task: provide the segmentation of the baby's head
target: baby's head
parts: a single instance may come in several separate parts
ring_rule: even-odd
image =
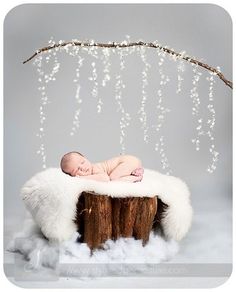
[[[90,175],[92,172],[92,165],[89,160],[84,157],[81,153],[74,151],[72,152],[67,153],[62,157],[60,165],[63,172],[72,176],[77,176],[77,175],[81,176]]]

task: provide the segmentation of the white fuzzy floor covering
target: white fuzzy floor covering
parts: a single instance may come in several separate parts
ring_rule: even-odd
[[[31,218],[25,220],[23,231],[16,233],[6,249],[12,252],[20,252],[28,261],[26,268],[40,270],[47,266],[51,268],[60,276],[86,277],[109,276],[113,275],[117,276],[128,275],[133,275],[143,273],[147,273],[153,264],[157,264],[171,259],[178,252],[179,246],[177,242],[173,240],[166,241],[164,238],[151,232],[149,241],[143,248],[141,240],[136,240],[133,238],[121,238],[116,241],[108,240],[104,245],[104,249],[96,250],[91,254],[89,247],[84,243],[75,242],[79,235],[76,232],[71,239],[60,244],[53,244],[44,238],[40,230]]]

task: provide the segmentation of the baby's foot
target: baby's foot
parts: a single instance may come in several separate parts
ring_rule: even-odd
[[[137,177],[142,176],[143,176],[144,171],[145,170],[141,167],[136,169],[130,174],[132,175],[139,176]]]
[[[143,177],[143,175],[139,176],[135,176],[136,178],[134,182],[134,183],[142,181]]]

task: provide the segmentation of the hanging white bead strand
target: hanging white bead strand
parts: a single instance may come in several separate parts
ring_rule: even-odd
[[[219,152],[215,150],[215,145],[214,130],[216,118],[215,116],[214,99],[214,85],[216,81],[215,81],[214,77],[216,74],[212,72],[209,72],[210,76],[211,77],[207,77],[207,81],[209,82],[209,92],[208,97],[209,105],[208,103],[209,118],[207,122],[208,128],[207,133],[206,133],[209,138],[210,144],[209,152],[210,152],[212,159],[211,163],[212,164],[208,165],[207,170],[209,173],[213,173],[216,169],[216,165],[218,161],[219,157]],[[216,67],[218,68],[216,69],[220,71],[220,67]]]
[[[110,80],[111,79],[110,74],[110,68],[111,64],[110,59],[110,49],[108,48],[103,48],[102,51],[103,55],[102,56],[102,60],[104,68],[103,70],[104,76],[103,80],[102,81],[102,86],[105,87]]]
[[[129,127],[129,125],[131,118],[129,113],[125,111],[122,101],[123,95],[123,90],[125,87],[125,85],[122,78],[122,73],[125,68],[124,53],[122,49],[118,48],[117,51],[119,57],[120,65],[120,74],[116,74],[115,81],[116,79],[115,88],[115,99],[117,103],[118,107],[117,112],[121,112],[120,127],[120,139],[121,153],[125,155],[125,137],[126,135],[125,130],[128,125]]]
[[[80,72],[83,65],[84,58],[82,58],[79,54],[80,51],[77,46],[76,54],[77,60],[76,77],[74,80],[74,81],[76,84],[76,86],[75,101],[77,105],[77,108],[75,112],[73,120],[73,125],[70,134],[71,136],[75,136],[74,135],[79,128],[80,124],[79,117],[80,116],[82,100],[80,96],[81,85],[80,84]]]
[[[190,97],[192,101],[193,104],[192,108],[192,112],[193,120],[195,120],[196,124],[196,137],[191,140],[191,141],[195,146],[195,150],[198,151],[200,150],[200,137],[204,135],[203,126],[203,118],[200,114],[200,100],[198,90],[199,84],[201,77],[202,73],[197,70],[198,69],[198,65],[194,64],[192,64],[193,76],[192,82],[192,86],[193,86],[190,91]]]
[[[98,80],[97,67],[96,62],[99,58],[98,56],[97,47],[94,46],[95,43],[94,40],[90,40],[90,46],[92,46],[88,48],[88,54],[92,55],[95,59],[96,61],[94,61],[91,63],[92,69],[92,76],[88,79],[93,82],[93,86],[91,94],[96,101],[97,99],[97,113],[100,114],[102,110],[103,100],[102,102],[101,96],[98,95]]]
[[[170,109],[166,108],[163,104],[163,89],[170,79],[167,75],[163,73],[163,66],[166,56],[165,52],[160,51],[162,50],[157,50],[157,54],[159,58],[158,65],[158,70],[160,77],[160,81],[159,88],[157,94],[158,102],[156,107],[157,109],[157,115],[158,119],[157,123],[154,127],[158,135],[160,135],[160,131],[164,123],[166,113],[170,112]],[[155,151],[159,152],[159,154],[161,159],[161,163],[162,169],[167,173],[165,174],[169,175],[172,173],[172,168],[171,170],[170,164],[164,149],[165,148],[164,137],[165,136],[161,135],[155,144]]]
[[[163,86],[167,84],[168,81],[169,83],[169,77],[163,73],[163,71],[162,67],[164,63],[165,57],[161,52],[157,51],[158,56],[161,56],[159,61],[158,64],[159,67],[158,70],[160,77],[160,84],[157,92],[157,96],[158,102],[156,107],[157,111],[157,115],[158,119],[157,124],[152,126],[158,132],[160,131],[165,121],[165,118],[166,114],[170,112],[170,109],[166,108],[163,103]]]
[[[37,57],[33,63],[33,65],[37,68],[36,70],[38,74],[38,79],[39,85],[38,89],[40,93],[40,99],[39,116],[40,120],[39,131],[36,135],[40,140],[40,144],[39,148],[36,153],[41,156],[42,160],[42,168],[46,169],[46,159],[45,144],[43,139],[45,135],[45,128],[44,124],[46,120],[46,116],[45,111],[46,105],[50,102],[47,95],[46,91],[48,83],[56,80],[55,76],[58,72],[60,67],[60,63],[58,61],[56,53],[57,52],[53,52],[53,59],[51,54],[51,50],[47,50],[49,51]],[[43,56],[45,55],[48,54],[45,58],[46,63],[52,62],[52,69],[50,73],[45,73],[45,72],[42,67]],[[51,39],[48,43],[53,47],[53,43]]]
[[[148,133],[149,128],[147,124],[146,101],[147,103],[147,89],[146,89],[148,85],[148,72],[151,67],[151,66],[147,61],[146,47],[145,47],[142,46],[137,49],[143,63],[142,78],[142,95],[141,104],[140,108],[138,112],[139,116],[140,116],[139,119],[142,125],[143,132],[144,142],[147,143],[149,142],[149,138]]]
[[[45,110],[45,106],[47,103],[47,98],[45,90],[44,77],[43,79],[44,73],[42,69],[42,59],[43,59],[42,55],[38,57],[37,57],[33,63],[33,65],[37,68],[36,70],[38,74],[38,79],[39,85],[38,89],[40,94],[40,98],[39,117],[39,132],[35,135],[40,139],[40,143],[39,148],[36,153],[41,156],[42,162],[42,168],[45,169],[46,167],[46,162],[45,147],[43,139],[44,135],[45,135],[44,130],[44,123],[46,119]]]
[[[184,79],[183,76],[184,70],[185,72],[185,62],[182,58],[184,57],[185,52],[181,52],[179,58],[178,56],[179,61],[177,67],[177,88],[176,93],[179,94],[181,92],[182,88],[182,83]]]
[[[167,156],[164,149],[165,146],[164,141],[164,136],[161,136],[158,143],[155,144],[155,151],[159,152],[161,159],[161,165],[163,170],[165,171],[166,175],[170,175],[172,172],[172,168],[171,170],[170,164],[168,160]]]

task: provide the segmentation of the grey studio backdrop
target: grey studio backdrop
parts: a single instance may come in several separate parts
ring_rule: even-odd
[[[122,41],[129,34],[131,41],[143,40],[149,42],[157,40],[162,44],[171,46],[178,52],[185,50],[188,55],[201,59],[213,67],[219,66],[226,77],[232,81],[232,25],[230,16],[222,7],[208,4],[49,4],[28,4],[15,7],[7,14],[4,24],[4,195],[5,239],[8,240],[13,232],[21,227],[25,212],[23,204],[19,197],[20,189],[27,180],[42,169],[41,157],[36,154],[41,141],[36,137],[39,127],[39,116],[40,96],[38,90],[38,77],[32,63],[22,64],[36,49],[46,46],[50,37],[54,37],[55,41],[77,39],[81,40],[92,39],[99,42]],[[171,80],[165,88],[164,103],[172,111],[167,114],[162,133],[165,139],[165,149],[174,175],[186,181],[191,191],[194,216],[192,230],[182,242],[181,252],[176,259],[181,262],[214,262],[227,263],[231,262],[231,233],[232,159],[232,90],[217,78],[214,90],[214,104],[216,112],[215,139],[216,150],[220,153],[216,171],[211,175],[205,170],[211,159],[208,141],[203,139],[201,150],[196,152],[191,141],[195,134],[191,110],[192,106],[190,95],[193,74],[191,66],[186,64],[182,92],[176,96],[177,78],[176,63],[167,60],[163,68]],[[62,53],[59,57],[61,68],[56,81],[49,85],[48,94],[51,103],[46,107],[45,140],[47,167],[59,167],[60,158],[66,151],[77,150],[83,153],[93,162],[104,160],[120,154],[119,135],[119,121],[120,117],[114,96],[115,75],[119,68],[116,56],[112,56],[111,79],[106,89],[99,85],[98,94],[102,96],[104,104],[100,116],[96,110],[96,104],[91,95],[93,83],[87,79],[91,74],[91,56],[87,57],[81,75],[81,97],[84,101],[81,105],[80,128],[75,136],[69,136],[75,109],[75,85],[73,81],[75,74],[75,59]],[[141,82],[142,64],[139,57],[134,54],[125,58],[124,82],[126,86],[123,95],[123,106],[130,111],[132,119],[125,138],[126,153],[141,157],[144,167],[162,171],[160,156],[154,149],[157,133],[151,127],[149,144],[144,143],[143,134],[137,113],[141,103]],[[158,74],[157,56],[151,51],[147,59],[152,64],[148,88],[147,117],[150,125],[155,124],[156,93],[160,82]],[[203,119],[207,116],[208,85],[204,80],[199,87]],[[100,85],[103,76],[102,67],[98,67],[98,81]],[[205,70],[201,70],[204,79],[209,75]]]

